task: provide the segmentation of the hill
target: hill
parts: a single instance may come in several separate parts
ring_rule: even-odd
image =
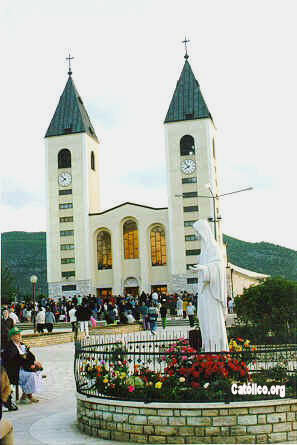
[[[47,279],[46,266],[47,262],[46,257],[46,232],[7,232],[1,234],[1,254],[2,262],[1,266],[3,270],[7,266],[15,280],[17,289],[19,295],[31,295],[32,291],[32,285],[30,281],[30,275],[37,275],[38,279],[36,290],[37,294],[47,294]]]
[[[228,261],[243,268],[249,269],[249,270],[273,276],[279,276],[291,280],[297,280],[297,251],[280,246],[265,242],[261,242],[253,243],[240,240],[224,235],[224,241],[227,246]]]
[[[33,273],[38,276],[37,290],[37,294],[47,294],[46,273],[46,236],[45,232],[8,232],[1,235],[1,244],[2,268],[8,267],[9,270],[14,277],[17,284],[18,294],[23,296],[31,294],[31,288],[30,277]],[[297,252],[293,250],[280,246],[265,242],[253,243],[240,240],[224,235],[224,241],[227,245],[228,260],[232,263],[244,268],[261,273],[268,274],[272,276],[281,276],[288,279],[297,280]]]

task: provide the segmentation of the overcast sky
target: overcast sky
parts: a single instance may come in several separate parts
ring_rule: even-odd
[[[297,40],[296,1],[189,0],[185,2],[168,0],[2,0],[0,29],[2,66],[0,71],[1,91],[1,183],[2,187],[1,230],[45,231],[45,197],[44,136],[67,80],[66,56],[70,50],[74,58],[72,65],[74,82],[85,104],[100,141],[100,179],[102,210],[126,201],[157,206],[167,206],[166,176],[163,122],[184,62],[184,49],[181,42],[186,34],[190,39],[189,60],[217,128],[216,148],[220,175],[220,189],[222,193],[253,185],[254,190],[222,198],[223,233],[248,241],[266,241],[296,249],[296,127],[297,79],[296,46]]]

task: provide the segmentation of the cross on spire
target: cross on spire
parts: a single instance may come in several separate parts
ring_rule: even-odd
[[[180,42],[184,44],[185,48],[185,54],[184,58],[187,59],[189,58],[189,56],[187,52],[187,43],[191,42],[189,41],[191,40],[188,40],[186,36],[185,37],[184,41]]]
[[[68,60],[69,67],[68,70],[68,74],[69,76],[72,75],[71,64],[71,60],[75,58],[73,56],[72,58],[69,52],[68,58],[67,56],[66,60]]]

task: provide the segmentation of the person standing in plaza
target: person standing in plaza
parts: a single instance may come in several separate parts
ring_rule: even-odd
[[[151,296],[152,297],[152,301],[155,305],[158,301],[159,297],[157,292],[155,291],[154,291]]]
[[[45,324],[45,312],[41,306],[40,306],[37,314],[36,317],[37,332],[39,333],[43,333],[44,332]]]
[[[150,328],[152,335],[155,335],[157,329],[157,325],[158,311],[156,305],[155,307],[153,303],[152,304],[148,309],[148,316],[150,327]]]
[[[160,312],[162,324],[163,329],[166,329],[166,325],[167,319],[166,320],[167,312],[167,307],[166,303],[163,303],[160,309]]]
[[[7,309],[4,309],[2,314],[3,316],[3,318],[1,318],[1,347],[4,349],[9,339],[8,332],[9,334],[9,330],[13,328],[14,326],[13,318],[9,317],[9,313]]]
[[[75,314],[76,314],[77,309],[76,308],[76,304],[72,305],[69,311],[69,314],[70,322],[72,326],[72,332],[74,332],[75,333],[77,329],[77,318]]]
[[[15,309],[11,307],[10,309],[9,316],[13,321],[14,325],[15,326],[18,322],[19,324],[19,319],[17,315],[15,314],[14,310]]]
[[[183,302],[180,296],[178,296],[177,299],[176,303],[177,315],[179,317],[183,317]]]
[[[194,320],[195,312],[195,308],[192,303],[193,302],[189,302],[189,303],[187,307],[187,314],[189,318],[190,326],[190,327],[194,327]]]
[[[80,328],[81,332],[85,332],[86,338],[89,338],[89,323],[91,315],[91,311],[87,303],[87,299],[83,297],[82,305],[78,306],[76,313],[77,321],[81,322],[80,323]]]
[[[184,295],[183,300],[183,317],[185,320],[187,316],[187,312],[188,302],[185,297]]]
[[[230,299],[228,302],[228,309],[230,314],[233,314],[234,310],[234,300],[235,299],[231,298]]]
[[[51,312],[49,307],[46,308],[45,317],[45,325],[48,332],[51,333],[53,330],[54,325],[55,321],[55,317],[53,313]]]
[[[148,330],[149,328],[148,311],[148,307],[145,302],[146,301],[142,301],[142,303],[139,310],[141,310],[140,311],[142,318],[144,330]]]

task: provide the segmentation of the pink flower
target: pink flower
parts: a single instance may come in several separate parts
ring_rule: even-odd
[[[186,356],[182,356],[182,360],[187,360],[188,357]]]
[[[128,387],[128,390],[130,393],[135,391],[135,387],[131,385]]]

